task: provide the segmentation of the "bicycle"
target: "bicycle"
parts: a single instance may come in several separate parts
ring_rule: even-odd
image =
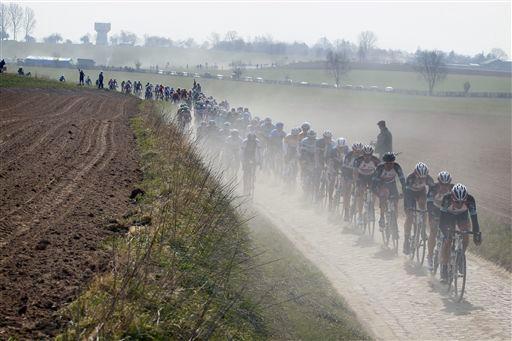
[[[435,276],[439,267],[440,263],[440,255],[443,245],[443,238],[442,231],[438,228],[437,227],[436,241],[433,254],[433,267],[431,272],[433,276]],[[439,226],[439,218],[434,218],[435,220],[435,226]]]
[[[454,297],[457,302],[461,302],[465,291],[465,286],[467,278],[466,258],[463,243],[464,236],[472,234],[474,233],[471,231],[460,231],[453,228],[451,232],[451,242],[450,251],[451,249],[450,259],[448,265],[448,292]]]
[[[341,200],[343,191],[343,177],[342,175],[339,171],[335,176],[334,185],[333,204],[335,213],[339,211],[337,210],[342,210]]]
[[[425,218],[426,210],[419,209],[413,208],[408,209],[413,212],[413,224],[412,235],[410,241],[410,257],[412,261],[416,257],[417,262],[423,265],[426,251],[427,241]]]
[[[252,201],[254,194],[255,172],[256,168],[256,162],[253,160],[248,160],[244,168],[243,169],[243,193],[251,198]]]
[[[363,205],[363,234],[367,230],[369,236],[373,238],[375,229],[375,211],[373,199],[374,199],[373,194],[371,188],[367,187],[364,192]]]
[[[398,254],[398,242],[399,238],[398,231],[397,217],[394,204],[392,201],[396,198],[392,197],[387,197],[385,205],[386,205],[385,220],[385,227],[381,230],[384,246],[389,249],[390,240],[392,244],[392,248],[395,254]]]

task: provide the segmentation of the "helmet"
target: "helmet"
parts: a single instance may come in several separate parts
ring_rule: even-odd
[[[427,176],[429,172],[428,167],[425,163],[421,162],[420,162],[416,164],[414,172],[418,177],[422,177],[422,178]]]
[[[352,150],[355,151],[362,151],[363,147],[363,144],[361,143],[354,143],[352,146]]]
[[[455,201],[465,201],[468,195],[466,186],[462,184],[458,183],[453,187],[451,191],[452,197]]]
[[[231,135],[237,137],[239,136],[239,131],[236,129],[232,129],[231,131]]]
[[[337,143],[336,141],[338,147],[345,147],[346,145],[346,139],[342,137],[340,138],[338,138],[337,141]]]
[[[309,130],[310,128],[311,127],[309,122],[305,122],[301,125],[301,129],[304,130]]]
[[[330,131],[326,131],[323,133],[323,137],[326,138],[332,138],[332,133]]]
[[[447,184],[451,183],[452,179],[452,178],[449,172],[447,171],[441,171],[438,175],[438,180],[440,183]]]
[[[282,122],[278,122],[277,124],[276,122],[276,128],[281,129],[285,126],[284,125]]]
[[[374,151],[374,148],[370,145],[365,145],[362,150],[365,155],[372,155]]]
[[[315,138],[316,136],[316,132],[312,130],[309,130],[307,134],[308,137]]]
[[[386,152],[383,157],[384,158],[382,158],[384,162],[394,162],[396,159],[395,155],[391,152]]]
[[[267,117],[264,119],[264,123],[271,123],[272,121],[273,120],[269,117]]]
[[[228,127],[232,125],[231,124],[230,122],[226,122],[222,125],[224,125],[224,127]]]
[[[291,134],[292,136],[296,136],[299,135],[300,131],[300,128],[292,128],[291,130]]]

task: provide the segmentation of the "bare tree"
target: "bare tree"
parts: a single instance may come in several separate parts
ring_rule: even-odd
[[[508,57],[507,53],[503,50],[499,48],[493,48],[490,53],[493,57],[501,60],[505,60],[509,58]]]
[[[326,55],[327,56],[326,65],[327,70],[334,78],[335,84],[338,89],[341,85],[341,80],[344,75],[350,70],[350,61],[348,55],[348,51],[345,49],[336,51],[334,50],[329,50]]]
[[[82,44],[86,45],[91,44],[91,38],[89,33],[85,34],[84,36],[80,37],[80,42],[81,40]]]
[[[10,17],[8,11],[8,7],[5,3],[0,3],[0,39],[3,40],[7,39],[9,36],[7,32],[11,25]]]
[[[8,9],[9,16],[14,40],[17,40],[17,34],[20,30],[22,27],[24,12],[22,7],[18,4],[14,3],[10,3]]]
[[[429,95],[432,95],[434,87],[446,77],[447,73],[447,69],[444,61],[445,57],[444,52],[435,50],[429,51],[416,51],[415,69],[424,78],[428,85]]]
[[[213,32],[209,35],[208,39],[212,47],[212,48],[216,46],[219,42],[220,40],[220,36],[217,32]]]
[[[26,7],[24,11],[23,22],[24,35],[25,41],[27,41],[27,37],[30,37],[34,29],[36,23],[35,16],[33,9]]]
[[[43,39],[44,43],[57,44],[64,40],[63,39],[61,35],[58,33],[54,33],[44,38]]]
[[[231,42],[237,39],[238,39],[238,35],[237,31],[231,30],[227,32],[226,31],[225,40]]]
[[[366,61],[371,50],[374,49],[377,41],[377,36],[371,31],[364,31],[360,33],[359,38],[359,47],[358,52],[360,61],[362,62]]]

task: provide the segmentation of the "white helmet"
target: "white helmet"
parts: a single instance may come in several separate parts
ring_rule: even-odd
[[[438,175],[438,180],[440,183],[447,184],[451,183],[452,179],[452,178],[449,172],[447,171],[441,171]]]
[[[308,137],[315,138],[316,136],[316,132],[313,130],[309,130],[307,134]]]
[[[452,198],[456,201],[465,201],[468,195],[467,189],[465,185],[458,183],[453,187],[451,192],[452,194]]]
[[[336,142],[338,148],[339,147],[345,147],[346,145],[346,139],[342,137],[341,137],[339,138],[338,138]]]
[[[374,151],[374,148],[370,145],[365,145],[362,150],[363,152],[363,154],[368,155],[372,155]]]
[[[329,131],[324,131],[323,136],[325,138],[332,138],[332,133]]]
[[[305,122],[301,125],[301,129],[304,130],[309,130],[311,126],[309,122]]]
[[[414,172],[415,172],[416,176],[420,177],[422,178],[427,176],[429,172],[428,167],[425,163],[421,162],[420,162],[416,164]]]
[[[291,130],[291,134],[292,136],[296,136],[299,135],[300,131],[300,128],[292,128]]]
[[[363,147],[363,144],[358,142],[356,144],[355,142],[352,146],[352,150],[355,151],[362,151]]]

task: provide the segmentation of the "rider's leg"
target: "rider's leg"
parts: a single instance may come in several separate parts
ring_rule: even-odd
[[[359,218],[361,216],[363,208],[363,199],[364,187],[362,182],[361,181],[357,181],[355,184],[356,188],[356,198],[355,202],[356,206],[356,210],[358,214]]]
[[[409,250],[409,243],[414,212],[410,210],[415,207],[415,198],[412,192],[407,189],[404,195],[404,204],[405,212],[406,216],[404,226],[404,253],[408,254]]]
[[[428,245],[428,253],[427,257],[433,257],[433,252],[435,247],[437,235],[438,225],[438,220],[435,215],[432,211],[429,215],[429,229],[430,227],[428,242],[427,247]]]
[[[349,179],[345,178],[345,182],[343,188],[343,206],[345,221],[347,221],[349,217],[350,203],[350,199],[352,188],[352,183]]]

